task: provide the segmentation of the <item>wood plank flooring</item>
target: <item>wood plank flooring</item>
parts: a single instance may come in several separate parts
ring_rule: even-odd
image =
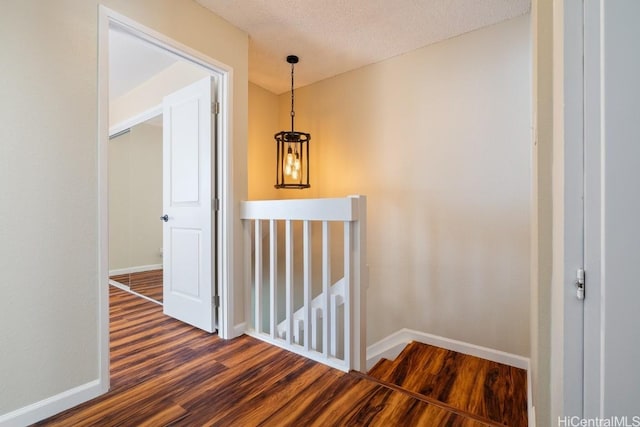
[[[346,374],[246,336],[226,341],[163,315],[161,306],[111,286],[111,390],[102,396],[37,424],[43,426],[338,426],[494,426],[499,424],[476,416],[466,416],[460,411],[454,411],[376,382],[360,374]]]
[[[163,302],[163,269],[156,269],[156,270],[112,276],[110,279],[130,287],[131,290],[161,303]]]
[[[368,373],[382,382],[391,384],[425,398],[425,400],[441,402],[452,410],[457,410],[505,425],[518,427],[527,425],[527,376],[525,370],[417,342],[411,342],[393,362],[382,358]]]

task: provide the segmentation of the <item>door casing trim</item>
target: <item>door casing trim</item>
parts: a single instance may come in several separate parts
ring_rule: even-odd
[[[221,104],[220,113],[215,117],[216,123],[215,164],[211,164],[215,182],[214,189],[221,206],[214,236],[216,259],[211,261],[218,264],[217,275],[213,281],[219,285],[214,291],[220,296],[220,304],[218,320],[218,335],[225,339],[236,337],[237,332],[233,325],[234,313],[234,298],[232,284],[234,280],[234,235],[233,224],[235,200],[232,175],[233,153],[233,68],[219,61],[193,49],[104,6],[100,5],[98,23],[98,154],[97,158],[98,168],[98,283],[99,289],[98,296],[99,380],[103,393],[109,389],[109,357],[108,226],[108,162],[109,118],[108,91],[109,80],[108,69],[108,32],[110,27],[115,27],[210,71],[218,80],[217,101]]]

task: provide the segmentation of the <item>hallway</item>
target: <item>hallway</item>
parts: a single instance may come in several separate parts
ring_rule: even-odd
[[[257,340],[246,336],[226,341],[163,315],[161,306],[111,286],[110,292],[111,340],[111,389],[107,394],[37,424],[41,426],[159,426],[163,425],[182,426],[220,425],[228,426],[349,425],[497,426],[501,424],[477,416],[471,418],[377,382],[361,374],[346,374]]]

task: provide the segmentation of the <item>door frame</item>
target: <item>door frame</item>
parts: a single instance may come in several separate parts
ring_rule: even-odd
[[[634,381],[634,371],[628,369],[632,357],[624,359],[621,371],[617,371],[616,360],[634,349],[633,344],[617,335],[618,313],[631,312],[630,307],[622,307],[615,302],[634,300],[638,295],[628,292],[620,293],[620,286],[634,282],[621,280],[620,275],[628,279],[635,265],[628,270],[615,265],[614,261],[620,254],[620,243],[624,244],[624,252],[635,253],[636,248],[626,246],[633,241],[631,236],[620,242],[620,232],[614,225],[621,208],[619,197],[611,185],[617,166],[628,167],[620,159],[619,145],[630,137],[615,119],[619,110],[629,111],[627,101],[620,93],[617,78],[621,68],[627,69],[637,64],[637,56],[623,55],[624,65],[620,64],[620,54],[625,48],[621,45],[626,40],[634,40],[632,35],[615,33],[629,23],[616,20],[622,15],[634,17],[630,5],[615,3],[617,7],[603,1],[584,1],[584,146],[586,174],[584,178],[585,192],[585,232],[584,237],[586,284],[586,297],[584,303],[584,326],[583,415],[585,419],[603,419],[616,415],[620,419],[625,415],[631,418],[632,414],[615,414],[617,400],[623,402],[620,407],[637,412],[637,405],[629,404],[638,394],[627,394],[629,389],[621,391],[627,397],[623,399],[611,398],[611,388],[623,388]],[[624,208],[631,210],[635,208],[635,199],[625,193]],[[628,86],[628,76],[623,76],[624,88]],[[625,150],[625,158],[633,154]],[[629,348],[621,346],[621,341],[625,344],[629,343]],[[636,288],[628,285],[623,291]]]
[[[603,100],[602,63],[604,52],[601,45],[602,5],[598,2],[583,2],[584,22],[583,38],[584,68],[584,145],[585,169],[590,172],[584,175],[585,202],[584,207],[585,222],[584,237],[585,270],[588,274],[587,293],[584,303],[583,336],[583,418],[595,418],[603,414],[603,402],[600,394],[602,369],[601,348],[603,333],[601,320],[602,286],[602,240],[604,231],[601,227],[604,213],[602,202],[602,155],[601,150],[603,142],[602,127],[603,113],[601,104]]]
[[[551,422],[555,422],[561,416],[583,416],[584,344],[584,303],[577,299],[575,283],[577,270],[584,267],[584,122],[584,29],[584,0],[563,0],[554,4],[553,19],[553,80],[553,107],[554,111],[553,136],[553,189],[553,270],[551,282],[551,324],[549,396]]]
[[[212,175],[215,179],[214,190],[222,208],[217,214],[214,237],[216,257],[210,261],[217,266],[214,281],[218,285],[217,292],[220,301],[218,321],[218,335],[225,339],[232,338],[236,335],[233,325],[234,314],[233,291],[234,239],[233,224],[235,200],[234,185],[232,178],[233,146],[232,123],[233,99],[233,68],[141,24],[100,4],[98,22],[98,151],[97,155],[98,171],[98,281],[99,285],[98,300],[98,324],[100,381],[105,392],[109,387],[109,296],[108,273],[108,168],[109,112],[108,95],[109,77],[108,73],[109,27],[115,26],[148,43],[152,44],[206,69],[216,76],[218,83],[217,96],[221,111],[215,117],[216,140],[215,144],[216,160],[212,167]]]

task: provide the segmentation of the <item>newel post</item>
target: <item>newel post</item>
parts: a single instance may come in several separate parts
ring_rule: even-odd
[[[366,326],[367,322],[366,303],[366,295],[368,288],[368,271],[366,241],[366,226],[367,222],[366,207],[366,195],[347,196],[353,199],[357,216],[353,229],[352,254],[356,256],[353,257],[353,289],[351,301],[351,311],[353,320],[351,338],[351,347],[353,351],[352,368],[358,371],[366,371]]]

